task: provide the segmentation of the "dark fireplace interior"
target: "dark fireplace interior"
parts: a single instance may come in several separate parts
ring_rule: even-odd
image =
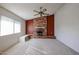
[[[44,29],[42,28],[37,28],[36,32],[37,36],[43,36]]]
[[[37,36],[43,36],[43,32],[41,31],[37,31]]]

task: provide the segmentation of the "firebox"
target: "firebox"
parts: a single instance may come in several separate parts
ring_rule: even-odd
[[[43,32],[41,31],[37,31],[37,36],[43,36]]]
[[[42,27],[37,27],[36,30],[36,35],[39,36],[43,36],[44,32],[44,28]]]

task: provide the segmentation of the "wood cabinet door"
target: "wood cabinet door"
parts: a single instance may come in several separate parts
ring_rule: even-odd
[[[26,23],[26,34],[33,34],[33,20],[27,20]]]
[[[52,37],[54,36],[54,15],[50,15],[52,16],[47,16],[47,36]]]

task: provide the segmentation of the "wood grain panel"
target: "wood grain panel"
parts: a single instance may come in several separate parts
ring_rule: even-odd
[[[54,35],[54,15],[50,15],[52,16],[47,16],[47,36],[53,37]]]
[[[26,34],[33,34],[33,20],[27,20],[26,23]]]

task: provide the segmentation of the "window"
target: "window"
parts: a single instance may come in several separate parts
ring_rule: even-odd
[[[13,20],[7,17],[3,16],[1,16],[1,36],[11,34],[13,33]]]
[[[15,26],[14,32],[17,33],[21,32],[21,26],[20,22],[16,21],[15,20],[14,28]]]
[[[16,21],[10,18],[3,16],[1,16],[0,21],[0,36],[7,35],[15,33],[17,33],[21,32],[21,25],[19,21]]]

